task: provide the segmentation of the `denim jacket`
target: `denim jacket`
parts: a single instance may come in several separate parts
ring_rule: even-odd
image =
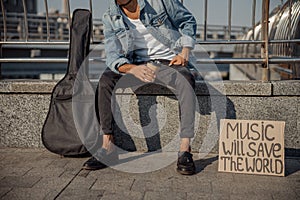
[[[137,0],[140,7],[140,19],[141,21],[152,35],[160,42],[168,47],[176,54],[180,52],[183,46],[184,47],[194,48],[195,44],[196,30],[196,21],[192,14],[185,8],[179,0]],[[103,20],[105,41],[106,65],[113,71],[119,73],[117,68],[126,63],[134,63],[133,37],[132,33],[124,22],[120,9],[115,0],[110,0],[110,5],[108,10],[103,14]]]

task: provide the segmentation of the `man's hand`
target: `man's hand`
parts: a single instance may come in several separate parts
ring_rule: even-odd
[[[132,74],[137,78],[144,82],[153,82],[155,78],[155,72],[149,68],[145,65],[140,65],[133,67],[127,72],[131,74]]]
[[[169,66],[173,65],[177,65],[186,66],[188,64],[190,52],[190,48],[184,47],[182,50],[182,52],[174,57],[171,61],[169,65]]]
[[[120,72],[125,73],[129,73],[133,75],[137,78],[144,82],[153,82],[155,78],[155,72],[145,65],[141,65],[127,64],[123,64],[119,69]]]

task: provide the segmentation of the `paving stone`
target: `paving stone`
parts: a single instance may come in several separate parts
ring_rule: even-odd
[[[36,158],[40,155],[42,154],[38,153],[33,153],[35,154],[29,153],[22,153],[9,152],[1,154],[1,160],[0,162],[2,166],[12,166],[12,165],[16,167],[25,167],[29,166],[27,164],[32,162],[35,161],[35,157]],[[23,164],[27,163],[26,164],[26,165]]]
[[[120,176],[126,173],[121,172],[119,173],[113,169],[109,168],[106,168],[104,169],[92,171],[89,171],[85,170],[81,171],[79,175],[83,176],[84,173],[88,172],[87,176],[85,177],[88,177],[96,179],[100,179],[104,181],[107,180],[119,180],[121,178],[128,178],[128,176]]]
[[[34,155],[38,154],[40,155],[48,151],[44,148],[15,148],[15,150],[14,152],[17,153],[22,153],[20,154],[26,153],[30,153]],[[14,148],[10,148],[13,149],[14,149]]]
[[[184,176],[180,174],[175,170],[174,169],[171,171],[175,171],[173,172],[173,176],[171,178],[165,179],[166,181],[169,180],[173,182],[200,182],[202,181],[198,181],[198,177],[196,176],[199,174],[197,174],[190,176]]]
[[[233,174],[231,173],[225,173],[214,171],[202,171],[198,173],[197,176],[198,181],[202,181],[204,180],[214,182],[212,181],[221,182],[226,182],[228,183],[234,181]]]
[[[1,178],[0,187],[19,187],[30,188],[34,186],[42,177],[38,176],[7,176],[2,179]]]
[[[172,180],[167,180],[163,181],[159,180],[155,180],[154,176],[151,180],[140,180],[142,179],[135,180],[131,188],[132,191],[137,191],[141,192],[150,191],[162,192],[173,191],[173,187]]]
[[[0,190],[0,198],[7,194],[7,193],[13,189],[14,188],[6,187],[1,187]]]
[[[206,200],[211,198],[211,194],[203,193],[191,192],[187,192],[187,199],[190,200]]]
[[[133,178],[139,180],[139,179],[144,180],[150,180],[154,178],[154,176],[156,181],[160,180],[164,181],[165,180],[170,179],[179,175],[177,171],[176,173],[176,167],[175,163],[172,163],[172,164],[161,169],[154,171],[146,173],[128,173],[119,171],[115,171],[116,178],[117,177],[122,177]]]
[[[89,158],[90,157],[86,158],[63,158],[69,162],[63,167],[67,169],[71,168],[73,169],[77,168],[75,169],[79,169],[83,166],[84,162],[88,160]]]
[[[69,160],[67,159],[62,158],[60,159],[54,160],[49,166],[49,167],[64,168],[69,162]]]
[[[58,197],[57,200],[67,200],[71,199],[74,200],[91,199],[101,199],[102,195],[103,197],[104,190],[94,190],[76,189],[68,189],[68,188],[62,192]]]
[[[114,192],[109,191],[105,191],[103,197],[102,196],[101,200],[124,200],[128,199],[133,200],[142,200],[144,195],[142,192],[130,191]]]
[[[300,182],[299,177],[298,179],[294,185],[294,187],[293,185],[294,190],[299,198],[300,198]]]
[[[12,153],[16,152],[19,148],[7,147],[0,147],[0,151],[1,155],[4,153],[11,152]]]
[[[47,193],[39,189],[25,188],[15,188],[9,192],[4,196],[0,199],[7,200],[30,200],[40,200],[44,198],[47,194]]]
[[[0,177],[11,176],[22,176],[26,174],[26,173],[32,169],[31,167],[14,167],[13,165],[11,166],[6,166],[1,168],[0,171]]]
[[[230,198],[230,197],[229,193],[217,194],[198,193],[187,193],[187,199],[190,200],[209,200],[207,199],[214,200],[229,200]]]
[[[299,190],[296,192],[289,191],[288,193],[285,191],[279,191],[272,193],[273,200],[277,200],[290,199],[295,199],[295,200],[300,198],[299,194]],[[297,194],[298,192],[298,196]]]
[[[115,171],[112,173],[107,172],[109,173],[104,172],[91,174],[91,173],[88,175],[96,178],[100,178],[104,180],[111,180],[128,179],[138,179],[145,180],[152,179],[154,176],[156,180],[163,180],[167,179],[172,178],[174,174],[176,174],[175,170],[169,171],[171,170],[165,169],[147,173],[130,173],[118,171]]]
[[[272,195],[267,193],[255,194],[253,191],[252,193],[242,194],[231,194],[230,196],[230,200],[246,200],[244,199],[251,200],[268,200],[272,199]]]
[[[87,170],[80,170],[80,171],[77,176],[86,177],[93,171]]]
[[[43,189],[49,192],[52,191],[57,190],[61,190],[66,186],[68,185],[71,180],[70,178],[66,178],[48,177],[43,177],[40,181],[33,186],[33,189]]]
[[[51,190],[51,191],[47,193],[43,200],[52,200],[56,198],[57,198],[57,197],[61,192],[61,190]]]
[[[13,150],[0,154],[0,199],[43,199],[50,200],[54,199],[59,195],[59,199],[107,199],[111,200],[118,199],[159,199],[189,199],[287,199],[300,199],[300,170],[298,166],[300,163],[298,158],[290,158],[286,159],[288,175],[283,177],[251,175],[230,173],[222,173],[218,172],[216,167],[218,162],[215,155],[210,155],[200,160],[198,167],[203,169],[197,170],[197,174],[190,176],[183,176],[176,172],[176,162],[159,170],[153,172],[136,174],[119,171],[109,168],[95,171],[81,170],[81,167],[86,158],[61,158],[61,157],[43,150],[27,150],[25,154],[20,150]],[[15,160],[19,165],[12,165]],[[44,167],[39,167],[35,166],[36,163]],[[195,160],[199,158],[195,153]],[[20,165],[23,161],[23,167]]]
[[[212,186],[211,182],[205,180],[196,182],[194,181],[187,180],[181,179],[176,179],[178,180],[173,180],[172,185],[172,187],[174,191],[181,190],[187,192],[204,193],[211,194],[212,192]]]
[[[93,186],[92,186],[91,190],[100,190],[117,191],[129,191],[134,181],[134,179],[130,179],[114,180],[107,180],[97,179]]]
[[[209,171],[217,171],[218,167],[217,157],[213,157],[215,158],[206,159],[206,160],[201,159],[199,160],[195,160],[195,164],[201,169],[202,172],[202,170]],[[212,161],[207,161],[207,160],[211,160]]]
[[[51,152],[46,149],[42,150],[42,148],[40,148],[42,153],[38,158],[41,159],[41,158],[46,159],[44,158],[53,159],[61,159],[65,157],[62,156]]]
[[[236,182],[245,183],[249,183],[253,182],[258,183],[263,183],[271,181],[271,182],[276,183],[281,182],[285,182],[285,184],[288,180],[287,177],[270,176],[266,175],[258,175],[244,174],[232,173],[233,175],[233,180]]]
[[[44,168],[33,168],[29,171],[28,172],[26,175],[31,176],[36,176],[53,177],[59,177],[64,173],[65,169],[63,168],[50,167],[46,167]]]
[[[44,158],[38,157],[34,160],[28,161],[23,163],[23,165],[28,167],[35,168],[44,168],[48,166],[54,161],[55,161],[56,158]]]
[[[63,189],[70,183],[72,179],[71,178],[67,178],[47,177],[43,177],[38,183],[33,186],[33,191],[39,191],[45,195],[44,199],[55,199],[56,195],[57,197]]]
[[[229,182],[217,181],[213,181],[212,184],[212,193],[215,194],[225,194],[229,192],[230,190],[231,192],[231,185],[233,185]]]
[[[160,192],[154,191],[156,192],[150,191],[146,191],[148,192],[145,192],[144,200],[157,200],[166,199],[179,200],[183,200],[187,199],[187,194],[184,192],[171,192],[173,193],[167,192]]]
[[[77,176],[70,184],[69,186],[68,184],[68,189],[84,189],[88,190],[92,188],[92,187],[95,183],[97,179],[90,177],[85,177]]]
[[[282,180],[284,181],[272,181],[272,178],[268,181],[264,180],[261,180],[258,176],[257,179],[249,179],[248,181],[242,180],[233,181],[231,189],[231,194],[253,194],[253,193],[258,195],[265,194],[272,194],[275,192],[280,191],[284,188],[285,193],[293,192],[293,187],[291,187],[293,183],[288,182],[283,179]]]
[[[58,177],[63,178],[73,178],[74,176],[78,176],[81,172],[81,170],[82,172],[81,167],[76,167],[78,168],[64,168],[64,172]]]

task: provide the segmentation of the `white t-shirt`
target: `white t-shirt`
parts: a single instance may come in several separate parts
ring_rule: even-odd
[[[172,60],[174,56],[176,56],[168,47],[161,43],[150,34],[140,19],[132,19],[128,18],[125,14],[122,13],[126,23],[131,31],[132,31],[134,37],[133,44],[133,49],[135,53],[136,57],[136,62],[143,62],[151,60],[160,59]]]

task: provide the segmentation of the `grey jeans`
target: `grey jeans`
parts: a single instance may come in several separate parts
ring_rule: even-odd
[[[195,81],[194,77],[186,67],[178,66],[175,65],[171,66],[161,65],[158,70],[156,74],[156,78],[153,84],[157,84],[162,85],[168,88],[175,94],[177,98],[179,103],[180,131],[180,138],[190,138],[194,137],[195,106],[196,102],[194,91],[195,87]],[[101,127],[104,134],[113,134],[113,116],[111,107],[112,103],[112,95],[116,88],[132,88],[133,91],[142,86],[146,84],[130,74],[122,75],[116,73],[107,68],[100,78],[97,92],[98,110],[98,114]],[[122,78],[122,81],[118,81]]]

